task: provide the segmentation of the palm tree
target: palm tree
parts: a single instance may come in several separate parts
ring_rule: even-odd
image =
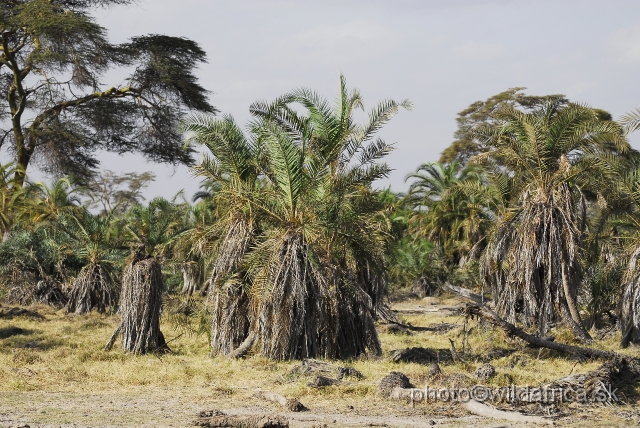
[[[125,215],[125,230],[134,249],[133,253],[123,273],[119,311],[122,316],[121,323],[107,344],[106,349],[110,349],[119,333],[122,337],[122,348],[126,351],[139,354],[165,350],[166,343],[160,328],[160,317],[164,288],[164,283],[160,260],[169,248],[168,244],[173,236],[180,232],[179,210],[170,202],[163,198],[155,198],[146,206],[138,204],[131,207]]]
[[[622,281],[621,297],[619,301],[620,325],[622,331],[621,340],[621,347],[627,347],[631,343],[640,343],[640,266],[638,262],[640,258],[640,169],[631,167],[618,182],[621,207],[616,206],[609,210],[616,220],[623,220],[620,229],[629,231],[630,243],[627,247],[627,261]],[[640,108],[628,113],[619,120],[627,134],[640,129]]]
[[[20,186],[12,185],[17,169],[13,163],[0,165],[0,231],[3,241],[8,239],[10,231],[15,219],[16,209],[21,203],[24,192]]]
[[[537,322],[539,334],[545,334],[549,324],[558,314],[579,339],[586,341],[591,339],[582,324],[576,299],[581,279],[580,265],[583,239],[586,225],[587,193],[597,195],[615,176],[616,169],[613,164],[631,150],[619,124],[612,121],[600,119],[598,111],[578,104],[565,105],[556,99],[527,114],[512,107],[504,108],[498,115],[499,127],[479,127],[477,134],[487,145],[489,152],[476,156],[473,160],[504,172],[501,177],[509,177],[511,192],[509,208],[501,217],[485,254],[483,266],[486,282],[493,288],[498,310],[511,321],[515,321],[517,307],[522,302],[525,322]]]
[[[118,291],[117,282],[120,278],[115,269],[123,261],[123,251],[114,234],[114,220],[111,213],[103,215],[93,215],[86,210],[77,215],[64,217],[60,219],[61,226],[72,239],[75,256],[83,262],[84,266],[74,281],[67,305],[66,310],[78,314],[89,313],[94,307],[100,312],[105,312],[107,308],[116,308]]]
[[[484,171],[477,165],[463,167],[459,162],[455,161],[450,164],[426,163],[420,166],[415,172],[406,176],[405,180],[414,179],[404,201],[413,211],[409,222],[411,234],[424,237],[438,244],[454,266],[476,258],[484,247],[484,238],[487,230],[494,219],[494,212],[499,202],[496,197],[496,190],[487,182]]]
[[[245,279],[246,272],[241,264],[249,249],[255,242],[257,214],[251,202],[263,183],[259,178],[258,158],[261,153],[258,142],[253,139],[253,135],[246,136],[230,116],[217,118],[199,115],[190,117],[183,125],[183,130],[189,137],[189,143],[203,144],[210,154],[205,154],[201,163],[193,167],[196,174],[204,179],[205,191],[202,195],[208,201],[217,221],[191,231],[188,238],[198,252],[211,258],[211,270],[207,284],[213,315],[211,343],[214,352],[229,354],[248,337],[250,320],[249,300]]]
[[[375,179],[387,176],[388,166],[376,162],[391,150],[382,140],[371,141],[377,130],[403,105],[388,100],[372,112],[368,123],[363,126],[353,123],[352,110],[363,106],[357,91],[348,92],[342,77],[340,95],[335,108],[311,91],[302,88],[278,99],[273,103],[256,103],[250,108],[256,119],[251,125],[249,136],[245,136],[230,118],[218,119],[193,118],[185,124],[185,130],[192,132],[192,139],[205,145],[213,154],[197,167],[198,174],[222,184],[216,200],[226,208],[218,232],[208,235],[217,239],[217,260],[214,266],[210,294],[215,301],[212,340],[214,351],[228,354],[242,342],[241,348],[247,348],[258,338],[263,356],[275,359],[314,357],[352,357],[368,350],[379,354],[380,347],[373,323],[375,308],[380,304],[385,282],[384,252],[387,226],[377,194],[369,187]],[[302,105],[304,113],[296,113],[294,104]]]
[[[26,188],[18,220],[29,227],[46,224],[53,224],[59,216],[66,215],[72,215],[80,212],[80,199],[78,195],[80,188],[74,188],[73,181],[67,177],[63,177],[54,182],[50,187],[43,182],[38,182]]]

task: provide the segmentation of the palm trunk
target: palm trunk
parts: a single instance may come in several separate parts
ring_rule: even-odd
[[[130,264],[126,267],[123,277],[123,286],[120,307],[120,311],[122,315],[121,328],[123,350],[138,354],[166,350],[166,343],[160,329],[160,313],[162,304],[163,282],[160,264],[152,258]]]
[[[556,305],[556,310],[567,327],[580,342],[584,343],[588,343],[592,342],[592,338],[584,328],[582,324],[575,321],[571,315],[567,302],[561,302]]]
[[[201,276],[199,267],[197,263],[186,263],[181,268],[183,275],[183,285],[182,294],[191,295],[198,290]]]
[[[563,289],[566,301],[568,312],[562,315],[567,325],[581,341],[586,342],[592,341],[591,337],[584,327],[580,316],[575,297],[570,287],[566,272],[566,264],[563,259],[561,267],[561,273]]]

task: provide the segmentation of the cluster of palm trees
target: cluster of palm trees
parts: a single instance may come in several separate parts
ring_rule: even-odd
[[[521,321],[526,325],[536,325],[539,335],[545,335],[552,323],[562,322],[582,341],[592,340],[584,322],[595,328],[605,315],[620,323],[623,347],[639,339],[640,303],[639,270],[635,268],[640,246],[638,175],[640,158],[627,142],[626,133],[638,124],[630,118],[624,123],[615,122],[601,111],[555,97],[527,112],[508,104],[496,111],[488,122],[475,126],[473,133],[476,143],[475,154],[465,163],[458,162],[425,164],[406,178],[412,181],[409,191],[399,203],[409,210],[407,234],[416,238],[427,237],[439,252],[432,251],[431,264],[445,266],[444,279],[474,285],[473,278],[478,278],[477,285],[491,291],[498,312],[511,322]]]
[[[375,135],[401,108],[411,108],[410,102],[383,101],[372,110],[364,124],[354,122],[354,111],[364,107],[360,93],[348,89],[342,77],[338,99],[334,105],[308,89],[299,89],[269,103],[263,102],[250,106],[254,119],[243,129],[230,117],[192,116],[182,124],[187,144],[201,144],[207,153],[193,171],[204,180],[192,204],[157,198],[146,204],[136,203],[123,209],[119,204],[95,214],[81,205],[80,195],[88,193],[69,179],[61,179],[50,188],[41,183],[19,187],[11,182],[12,166],[5,166],[3,225],[6,237],[0,247],[0,279],[22,303],[45,299],[36,284],[45,283],[51,288],[70,290],[54,302],[77,314],[119,308],[131,312],[148,311],[141,300],[150,299],[157,287],[143,285],[147,277],[157,277],[157,267],[136,273],[134,267],[149,258],[161,263],[164,283],[181,282],[184,294],[205,293],[212,313],[211,346],[216,353],[231,354],[243,345],[273,359],[316,357],[339,358],[354,357],[364,352],[381,353],[373,320],[379,315],[387,282],[386,249],[392,234],[385,201],[371,184],[391,171],[381,160],[393,148]],[[136,328],[123,312],[122,332]],[[29,268],[13,262],[29,260]],[[134,346],[134,353],[150,349]],[[139,290],[148,289],[144,298]]]
[[[17,300],[26,304],[38,301],[66,306],[68,311],[82,314],[94,309],[104,312],[116,308],[122,270],[132,249],[143,245],[147,254],[173,261],[168,255],[176,245],[172,241],[179,233],[191,228],[196,219],[191,215],[191,206],[185,202],[179,203],[157,198],[144,205],[137,202],[124,212],[116,205],[113,210],[95,213],[85,208],[92,202],[81,196],[89,194],[86,188],[77,185],[69,178],[61,178],[49,186],[42,182],[16,185],[11,177],[15,176],[15,166],[8,164],[2,166],[0,195],[5,202],[1,211],[3,238],[0,247],[0,279],[8,292]],[[54,301],[47,300],[49,288],[62,289],[68,288],[69,292]],[[48,287],[37,287],[37,283],[48,284]]]
[[[589,331],[607,319],[620,325],[623,347],[640,339],[640,155],[630,147],[625,135],[639,126],[638,114],[631,114],[619,123],[600,110],[568,102],[564,97],[546,97],[527,109],[509,102],[492,110],[489,119],[466,129],[465,156],[449,162],[424,164],[406,178],[410,183],[407,195],[374,189],[374,183],[391,172],[383,159],[393,148],[375,135],[402,108],[411,108],[410,102],[386,100],[376,106],[362,125],[354,120],[355,110],[364,108],[360,93],[348,89],[342,77],[338,97],[332,104],[309,89],[299,89],[268,102],[256,102],[249,108],[253,119],[242,128],[229,116],[192,115],[181,124],[187,145],[200,145],[206,154],[193,170],[203,181],[191,204],[177,196],[172,201],[157,198],[142,204],[140,186],[128,193],[126,204],[103,202],[104,211],[96,214],[91,191],[64,177],[49,187],[42,183],[18,185],[13,164],[0,167],[0,283],[13,299],[25,304],[36,301],[60,305],[77,314],[121,308],[123,348],[144,353],[165,344],[158,325],[162,289],[205,296],[211,316],[211,346],[214,352],[235,357],[251,350],[275,360],[312,357],[345,358],[381,351],[374,321],[389,314],[382,302],[388,287],[409,284],[431,291],[444,281],[483,289],[491,294],[498,312],[508,320],[536,328],[544,336],[552,325],[563,322],[580,341],[592,340]]]

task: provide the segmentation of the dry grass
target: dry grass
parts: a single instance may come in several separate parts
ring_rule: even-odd
[[[183,335],[168,344],[173,353],[160,356],[123,354],[118,346],[106,353],[102,348],[119,322],[119,316],[102,315],[94,312],[83,316],[68,315],[44,306],[30,307],[45,316],[46,320],[34,320],[24,317],[0,318],[0,392],[26,392],[36,395],[44,393],[85,394],[112,394],[119,397],[150,393],[161,397],[178,391],[193,400],[241,405],[248,404],[253,388],[261,388],[299,398],[308,407],[332,409],[354,406],[367,414],[386,414],[391,406],[398,412],[459,416],[465,413],[459,407],[426,405],[413,409],[403,404],[390,404],[375,395],[378,381],[391,371],[403,371],[417,387],[424,386],[427,367],[419,364],[392,363],[386,359],[358,359],[345,363],[364,373],[364,380],[318,389],[307,386],[311,379],[306,377],[290,380],[289,371],[300,362],[274,362],[255,356],[239,360],[229,360],[223,357],[209,357],[208,337]],[[589,371],[599,366],[600,362],[579,362],[548,350],[529,349],[492,361],[499,374],[489,383],[496,386],[517,385],[538,385],[573,373]],[[454,314],[427,313],[402,315],[403,320],[415,326],[427,326],[443,322],[460,324],[456,329],[443,333],[419,331],[410,335],[381,333],[380,337],[385,357],[391,350],[409,347],[449,348],[449,338],[461,349],[464,338],[464,319]],[[469,321],[468,341],[474,354],[482,354],[497,348],[522,348],[522,343],[510,339],[500,332],[477,325],[476,321]],[[469,358],[467,363],[442,363],[444,373],[463,373],[472,378],[473,371],[483,363]],[[620,421],[617,414],[626,411],[626,406],[591,411],[587,414]],[[436,307],[429,300],[394,303],[394,308]],[[597,347],[617,350],[619,335],[596,343]],[[168,342],[178,335],[163,318],[162,329]],[[459,304],[459,300],[442,298],[436,303],[446,306]],[[4,337],[11,327],[21,328],[24,333]],[[559,341],[568,339],[565,331],[554,332]],[[12,400],[21,394],[3,394],[3,400]],[[637,355],[635,348],[623,352]]]

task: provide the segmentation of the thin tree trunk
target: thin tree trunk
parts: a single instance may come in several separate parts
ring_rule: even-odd
[[[568,281],[566,271],[567,267],[565,262],[563,259],[561,269],[561,273],[563,289],[567,303],[569,311],[572,317],[576,323],[581,323],[581,319],[577,305]]]
[[[245,355],[251,348],[256,340],[256,336],[255,332],[250,332],[246,339],[233,351],[226,357],[233,359],[239,358]]]

